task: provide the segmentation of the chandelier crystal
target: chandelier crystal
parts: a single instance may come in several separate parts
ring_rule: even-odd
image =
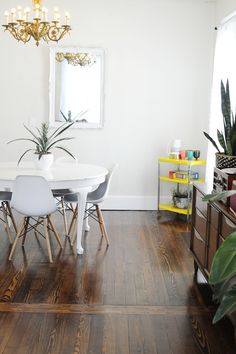
[[[6,21],[4,25],[5,31],[9,31],[15,39],[24,43],[29,42],[32,37],[36,42],[37,47],[41,39],[47,42],[52,41],[57,42],[63,38],[71,29],[69,22],[70,20],[70,16],[68,12],[65,13],[65,23],[61,25],[61,16],[59,12],[58,8],[54,8],[53,19],[52,21],[48,21],[48,9],[42,6],[42,0],[33,0],[33,4],[34,6],[32,10],[28,7],[24,9],[20,6],[13,8],[9,11],[5,11],[4,16]]]

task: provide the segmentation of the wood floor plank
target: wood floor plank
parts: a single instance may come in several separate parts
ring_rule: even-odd
[[[21,312],[28,313],[47,313],[70,314],[105,314],[146,315],[161,315],[170,316],[177,315],[175,316],[188,314],[192,315],[199,314],[208,316],[210,314],[215,312],[215,307],[186,306],[150,306],[146,305],[142,306],[110,305],[96,305],[62,304],[48,304],[43,303],[39,304],[13,303],[0,303],[0,312],[21,313]]]
[[[193,277],[193,258],[188,246],[189,233],[186,223],[180,219],[174,219],[173,215],[165,214],[158,220],[155,212],[131,211],[102,211],[110,240],[109,248],[101,237],[99,228],[95,221],[90,221],[91,231],[85,234],[83,241],[85,252],[83,256],[77,256],[75,248],[71,248],[68,238],[62,237],[64,249],[60,250],[55,240],[51,238],[51,243],[54,263],[49,264],[45,240],[38,238],[31,232],[26,240],[25,249],[18,245],[12,262],[8,261],[10,244],[0,224],[1,249],[0,256],[0,354],[60,354],[139,354],[203,354],[231,354],[236,353],[232,327],[226,319],[213,327],[212,320],[216,307],[211,300],[211,293],[200,274],[196,283]],[[58,214],[54,220],[60,233],[64,233],[63,219]]]

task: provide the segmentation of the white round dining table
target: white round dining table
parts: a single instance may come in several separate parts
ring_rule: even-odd
[[[49,170],[45,171],[37,169],[33,161],[29,161],[21,162],[18,167],[17,162],[0,162],[0,188],[8,189],[12,189],[16,177],[20,175],[43,176],[48,182],[51,189],[70,189],[78,195],[78,202],[79,206],[78,210],[77,227],[77,254],[83,254],[84,251],[81,243],[82,237],[83,223],[85,211],[87,195],[93,188],[103,182],[109,170],[101,166],[71,162],[67,161],[58,163],[55,162]]]

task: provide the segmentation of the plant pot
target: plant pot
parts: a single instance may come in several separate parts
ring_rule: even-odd
[[[174,196],[173,199],[174,206],[180,209],[186,209],[188,207],[188,203],[189,201],[188,197],[178,196]]]
[[[42,155],[40,159],[39,160],[37,153],[36,155],[35,164],[38,169],[45,170],[49,170],[53,162],[54,158],[53,154],[51,153]]]
[[[235,168],[236,166],[236,156],[231,156],[220,153],[216,153],[216,166],[218,169],[231,168]]]

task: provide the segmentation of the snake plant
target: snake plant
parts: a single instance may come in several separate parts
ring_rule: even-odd
[[[224,125],[223,131],[217,130],[217,137],[220,145],[223,149],[224,155],[235,156],[236,154],[236,118],[231,109],[230,93],[229,86],[229,81],[227,80],[226,87],[221,79],[221,108],[223,119],[223,127]],[[221,153],[220,149],[215,141],[208,133],[204,132],[204,134],[208,140],[212,143],[219,153]]]
[[[32,138],[20,138],[9,141],[8,144],[13,142],[20,141],[28,141],[34,144],[36,146],[32,149],[27,149],[20,157],[18,161],[18,165],[26,154],[31,151],[38,155],[39,160],[43,155],[51,153],[51,149],[59,149],[65,152],[75,159],[72,153],[66,148],[57,144],[74,138],[70,137],[58,137],[74,124],[74,122],[70,123],[65,123],[56,129],[55,129],[53,133],[49,133],[49,127],[47,123],[42,123],[40,128],[36,128],[37,133],[29,129],[25,124],[24,126],[27,131],[31,134]]]

